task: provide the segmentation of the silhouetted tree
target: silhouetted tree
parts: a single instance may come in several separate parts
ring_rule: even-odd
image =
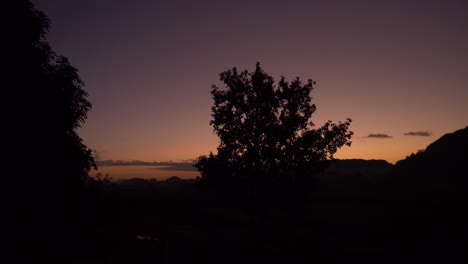
[[[89,170],[96,166],[91,152],[78,135],[77,130],[86,119],[91,106],[76,68],[72,67],[67,58],[56,54],[44,38],[50,27],[50,21],[44,13],[36,9],[29,0],[7,0],[1,4],[4,12],[10,20],[4,27],[2,39],[4,44],[2,60],[5,67],[3,98],[8,101],[4,119],[6,130],[6,152],[9,157],[7,166],[18,169],[17,175],[12,175],[11,193],[12,213],[11,220],[16,228],[13,244],[22,247],[20,254],[37,260],[38,256],[50,254],[56,256],[76,251],[79,244],[80,225],[83,220],[83,216],[86,184]]]
[[[287,82],[283,76],[275,86],[273,78],[262,70],[258,62],[255,71],[251,73],[246,70],[239,73],[236,68],[220,73],[220,79],[225,85],[226,90],[213,85],[211,91],[214,101],[212,109],[212,119],[210,123],[221,140],[217,155],[201,156],[195,166],[201,173],[201,182],[208,185],[222,186],[233,189],[234,192],[245,192],[251,196],[264,196],[278,187],[284,191],[289,186],[293,188],[286,192],[283,198],[287,199],[299,193],[296,187],[301,187],[314,172],[320,171],[324,160],[331,159],[338,149],[344,145],[350,146],[352,133],[348,128],[351,122],[349,118],[343,123],[336,124],[329,121],[319,128],[314,129],[314,124],[310,119],[316,108],[310,95],[315,82],[309,79],[305,84],[298,77],[291,82]],[[279,196],[276,190],[274,196]]]
[[[293,208],[303,204],[305,200],[304,196],[310,189],[309,182],[313,174],[323,169],[327,159],[332,159],[337,150],[344,145],[350,146],[352,133],[348,128],[351,122],[349,118],[343,123],[334,124],[330,120],[316,130],[310,119],[316,108],[310,95],[315,83],[310,79],[304,84],[299,77],[288,83],[283,76],[275,86],[273,78],[262,70],[258,62],[255,71],[251,73],[246,70],[239,73],[236,68],[220,73],[220,79],[225,85],[226,90],[213,85],[211,91],[214,101],[211,124],[215,132],[220,138],[217,155],[201,156],[195,166],[201,173],[200,181],[203,186],[220,191],[236,201],[240,201],[248,211],[256,232],[257,256],[256,263],[265,262],[263,248],[265,238],[268,209],[272,204],[282,204],[289,208]]]

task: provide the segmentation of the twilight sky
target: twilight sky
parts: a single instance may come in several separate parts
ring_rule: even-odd
[[[355,132],[352,147],[339,150],[336,158],[384,159],[392,163],[426,146],[444,134],[468,126],[468,3],[464,0],[416,1],[359,1],[228,1],[70,0],[32,0],[37,7],[51,18],[52,28],[47,38],[56,52],[69,58],[72,65],[78,68],[93,105],[87,121],[79,133],[89,147],[96,150],[102,160],[147,161],[140,166],[123,166],[134,170],[117,170],[120,166],[106,166],[112,177],[124,177],[125,173],[140,176],[142,168],[154,161],[161,162],[171,161],[182,162],[216,150],[218,140],[209,125],[212,102],[210,88],[212,84],[220,85],[218,73],[233,67],[252,70],[258,60],[263,69],[277,80],[282,74],[289,80],[297,76],[306,79],[311,78],[318,83],[312,94],[317,110],[312,119],[318,126],[329,120],[337,122],[349,117],[353,120],[351,130]],[[174,175],[189,177],[196,174],[182,169],[151,175],[159,177]]]

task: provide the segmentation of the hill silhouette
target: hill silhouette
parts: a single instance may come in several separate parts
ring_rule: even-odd
[[[445,134],[437,140],[429,145],[425,150],[419,150],[416,154],[412,154],[405,159],[397,162],[393,172],[396,177],[409,188],[431,196],[436,196],[440,199],[445,199],[449,197],[456,199],[460,199],[452,196],[458,195],[463,195],[467,188],[468,162],[468,126],[452,133]]]
[[[136,189],[134,190],[143,189],[153,189],[170,188],[174,188],[180,185],[194,185],[196,181],[195,179],[182,179],[176,176],[172,176],[164,180],[159,180],[152,178],[151,179],[135,178],[125,179],[112,182],[113,185],[118,188],[131,189]]]
[[[394,165],[384,160],[378,160],[370,159],[372,160],[358,159],[338,159],[331,162],[329,166],[324,173],[326,177],[332,177],[335,175],[350,177],[356,176],[368,178],[371,177],[382,176],[390,172]]]
[[[416,154],[412,154],[405,159],[401,160],[396,163],[396,170],[400,173],[404,173],[405,171],[422,170],[429,172],[441,172],[446,171],[452,173],[461,172],[461,170],[466,172],[467,167],[462,164],[468,160],[468,126],[463,129],[458,130],[452,133],[447,133],[431,144],[424,150],[420,151]]]
[[[406,239],[400,243],[403,250],[409,252],[414,259],[421,259],[456,262],[463,258],[466,244],[466,236],[465,195],[467,191],[468,165],[468,126],[452,133],[445,134],[425,149],[409,156],[405,159],[397,162],[391,174],[392,179],[388,182],[386,187],[393,195],[393,203],[398,209],[400,215],[397,219],[399,223],[397,231]]]

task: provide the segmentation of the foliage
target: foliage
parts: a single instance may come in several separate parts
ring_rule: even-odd
[[[89,170],[96,167],[91,151],[83,142],[77,130],[85,121],[92,104],[87,99],[88,93],[83,89],[84,83],[80,78],[77,69],[72,66],[67,58],[54,52],[46,39],[50,26],[50,21],[44,13],[37,10],[29,0],[7,0],[1,4],[8,21],[2,32],[2,62],[4,66],[2,97],[5,101],[3,114],[5,146],[7,157],[7,166],[11,168],[20,168],[21,172],[10,179],[8,195],[14,198],[11,212],[16,234],[10,243],[23,251],[17,256],[32,257],[36,263],[39,256],[28,251],[35,250],[39,254],[57,257],[61,254],[67,255],[85,244],[79,241],[83,235],[80,231],[84,223],[92,217],[87,212],[91,202],[86,193],[86,185],[89,181]],[[33,261],[24,259],[25,263]]]
[[[423,154],[425,150],[424,149],[420,149],[415,153],[411,153],[411,154],[406,156],[405,159],[415,159],[420,156],[422,155],[422,152]]]
[[[325,160],[332,159],[337,150],[344,145],[350,146],[353,132],[347,130],[352,120],[348,118],[345,122],[334,123],[328,120],[322,127],[314,129],[315,124],[310,120],[312,115],[316,110],[316,106],[312,102],[311,92],[315,83],[310,79],[303,83],[299,77],[288,83],[283,76],[276,86],[273,78],[262,70],[258,62],[255,71],[251,73],[245,70],[239,73],[236,68],[220,73],[220,79],[225,85],[225,90],[213,84],[211,91],[214,102],[212,109],[212,119],[210,123],[220,139],[217,155],[201,156],[195,166],[201,173],[201,182],[218,186],[242,186],[255,192],[261,189],[269,188],[277,183],[294,182],[303,180],[311,174],[320,170]]]
[[[55,53],[45,39],[50,27],[50,21],[44,13],[35,9],[31,2],[18,0],[19,1],[7,1],[6,8],[14,15],[11,22],[12,26],[6,30],[6,44],[8,49],[5,57],[8,64],[7,75],[10,84],[6,92],[6,96],[14,106],[12,114],[7,117],[13,128],[11,137],[20,139],[28,148],[35,147],[52,152],[60,159],[70,165],[77,166],[75,170],[81,170],[80,177],[84,177],[91,168],[96,167],[91,151],[83,143],[77,132],[78,128],[84,123],[87,117],[87,113],[91,108],[91,103],[87,100],[88,93],[83,89],[84,83],[80,78],[77,69],[71,66],[68,59]],[[70,159],[70,163],[64,160]]]
[[[110,183],[113,180],[112,177],[108,176],[110,175],[108,174],[103,175],[102,173],[97,173],[97,175],[96,175],[94,180],[99,183],[106,184]]]

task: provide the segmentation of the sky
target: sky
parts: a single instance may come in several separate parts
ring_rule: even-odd
[[[78,131],[87,146],[94,150],[98,160],[123,161],[102,163],[100,170],[114,178],[178,176],[184,178],[196,177],[197,173],[185,165],[201,155],[215,152],[219,141],[210,126],[212,99],[209,91],[212,84],[220,86],[219,73],[233,67],[253,71],[258,60],[265,71],[277,80],[283,75],[289,80],[299,76],[302,80],[312,79],[318,83],[311,94],[317,109],[311,120],[319,126],[328,120],[343,121],[348,117],[353,120],[350,128],[354,133],[351,147],[344,147],[337,152],[336,158],[383,159],[393,163],[426,146],[440,137],[468,125],[468,16],[468,2],[463,0],[419,1],[378,1],[232,1],[66,0],[33,0],[34,5],[49,16],[52,28],[46,38],[56,52],[69,58],[71,63],[78,69],[93,107],[85,124]],[[162,166],[171,161],[176,163],[171,166]]]

